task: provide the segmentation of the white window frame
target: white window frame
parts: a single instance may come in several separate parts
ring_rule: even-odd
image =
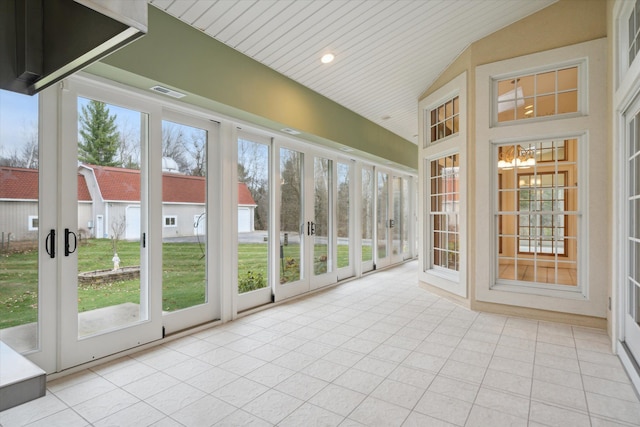
[[[520,71],[505,73],[491,77],[492,85],[492,100],[491,104],[492,118],[492,126],[510,126],[519,125],[525,122],[536,122],[554,120],[561,118],[573,117],[588,114],[588,100],[586,94],[587,86],[587,82],[585,69],[587,65],[585,57],[580,59],[565,61],[548,65]],[[577,111],[567,113],[555,114],[548,116],[536,116],[531,118],[521,119],[517,119],[501,122],[498,121],[498,82],[510,79],[516,79],[532,75],[561,70],[573,67],[577,67],[578,78],[577,85]],[[560,92],[554,91],[555,96]],[[534,98],[538,97],[534,93]]]
[[[614,91],[610,118],[613,124],[614,158],[611,191],[615,194],[613,214],[609,231],[613,234],[616,244],[611,256],[613,272],[611,278],[612,285],[611,296],[612,301],[610,321],[613,350],[619,357],[636,389],[640,391],[640,374],[637,369],[637,363],[623,343],[625,339],[625,323],[627,291],[627,259],[628,255],[627,242],[628,222],[626,186],[628,181],[626,152],[628,132],[626,114],[631,108],[640,93],[640,59],[638,54],[632,64],[628,64],[628,18],[635,5],[635,1],[615,0],[612,17],[613,33],[612,47],[614,72],[611,81]]]
[[[614,36],[617,40],[613,45],[614,64],[616,64],[616,70],[614,73],[615,79],[614,83],[617,89],[622,89],[620,93],[628,93],[634,82],[628,80],[637,80],[635,79],[625,79],[626,75],[638,76],[640,73],[640,60],[635,60],[630,65],[628,55],[629,40],[628,25],[628,19],[630,14],[634,9],[636,1],[623,1],[617,0],[614,6],[614,22],[616,27],[614,31]],[[640,57],[639,53],[636,58]]]
[[[465,71],[419,102],[419,124],[421,147],[420,151],[419,192],[421,199],[419,206],[419,252],[420,266],[419,279],[428,285],[434,286],[456,295],[464,298],[468,298],[467,247],[467,107],[467,73]],[[459,268],[457,272],[432,265],[431,255],[432,235],[430,224],[430,186],[426,185],[430,174],[430,162],[439,158],[457,153],[459,161]],[[433,144],[430,140],[430,111],[457,96],[459,104],[459,127],[457,133],[438,140]]]
[[[430,208],[431,204],[431,186],[426,184],[431,178],[431,163],[440,159],[454,155],[460,155],[457,151],[448,153],[442,153],[438,156],[430,159],[425,159],[425,211],[426,215],[425,220],[429,226],[428,235],[425,235],[425,240],[427,244],[426,248],[428,259],[423,260],[428,269],[428,273],[442,277],[452,281],[459,282],[460,278],[460,261],[458,270],[450,269],[434,264],[433,257],[434,250],[433,245],[433,234],[434,230],[431,227],[431,222],[432,212]],[[460,201],[458,199],[458,223],[460,227]],[[458,166],[458,188],[460,188],[460,166]],[[460,228],[457,231],[460,239]],[[460,192],[455,193],[460,197]]]
[[[423,113],[425,122],[425,130],[424,148],[432,144],[436,144],[446,140],[454,137],[459,134],[460,124],[460,112],[461,108],[459,96],[459,93],[453,93],[450,97],[443,99],[438,103],[429,106]],[[458,97],[458,132],[453,133],[449,135],[434,139],[431,138],[431,129],[434,124],[432,123],[431,118],[431,112],[434,110],[446,105],[448,102],[452,102]],[[456,117],[455,113],[452,117],[452,119]]]
[[[582,216],[586,195],[582,184],[580,180],[585,173],[581,169],[586,163],[583,152],[588,139],[583,135],[577,135],[573,138],[567,137],[563,139],[577,139],[578,149],[578,158],[576,162],[579,180],[578,186],[577,207],[570,213],[563,211],[554,212],[554,214],[575,215],[577,222],[576,236],[578,248],[577,253],[577,258],[579,281],[576,286],[561,284],[522,281],[514,285],[512,279],[499,279],[497,272],[491,285],[491,289],[502,289],[517,292],[536,292],[541,289],[547,290],[555,293],[557,291],[557,296],[567,296],[563,293],[579,293],[586,298],[584,288],[589,278],[579,277],[584,271],[580,263],[584,253],[584,247],[581,242],[587,234]],[[492,218],[497,218],[499,210],[498,201],[498,183],[496,179],[498,172],[497,162],[493,162],[492,174],[495,187],[492,192]],[[499,233],[497,221],[491,221],[491,228],[496,240],[492,249],[493,253],[499,258],[497,238]],[[517,247],[515,259],[525,261],[526,257],[521,255]],[[498,146],[503,144],[493,143],[495,150],[492,158],[497,158]],[[538,262],[545,262],[538,257],[551,254],[541,254],[533,257]],[[517,140],[523,144],[538,142],[535,140],[527,141]],[[519,230],[515,230],[515,235],[519,236]],[[547,262],[557,262],[556,258]],[[533,256],[531,251],[527,256]],[[519,186],[515,190],[519,193]],[[530,171],[530,168],[523,171]]]
[[[178,219],[177,215],[164,215],[163,218],[163,227],[168,228],[176,228],[178,225]],[[167,224],[167,220],[169,220],[172,219],[173,224]]]
[[[39,229],[39,225],[38,227],[34,227],[33,225],[33,221],[39,219],[38,215],[29,215],[28,218],[28,231],[38,231]]]
[[[606,86],[601,83],[606,80],[606,38],[483,65],[476,68],[476,156],[475,197],[476,202],[475,261],[476,299],[480,301],[606,318],[606,304],[608,276],[600,258],[609,246],[608,235],[599,231],[601,224],[607,224],[610,192],[607,186],[607,128],[606,123],[607,105],[600,100],[607,99]],[[578,276],[581,281],[577,290],[571,291],[519,285],[496,285],[497,267],[497,222],[494,216],[497,204],[497,145],[555,138],[560,139],[578,138],[579,148],[578,170],[581,178],[578,200],[583,209],[578,235]],[[507,75],[527,74],[532,70],[553,69],[584,61],[584,86],[581,98],[589,102],[582,115],[568,114],[552,116],[544,121],[531,119],[511,122],[508,126],[494,126],[493,106],[498,93],[494,91],[493,81]],[[603,200],[598,203],[589,203],[590,199]]]

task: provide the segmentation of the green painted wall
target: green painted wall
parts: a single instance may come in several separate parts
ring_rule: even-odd
[[[418,169],[418,149],[416,145],[242,54],[155,8],[149,6],[149,31],[147,35],[106,58],[102,62],[89,68],[88,72],[147,90],[151,84],[162,84],[189,94],[183,101],[214,109],[223,114],[254,122],[275,129],[290,127],[303,132],[301,136],[313,142],[335,147],[342,145],[388,160],[409,168]]]

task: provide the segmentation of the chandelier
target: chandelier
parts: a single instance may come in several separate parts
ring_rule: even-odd
[[[516,146],[500,147],[498,154],[498,167],[502,169],[523,168],[528,168],[535,165],[535,147],[526,148],[518,145]]]

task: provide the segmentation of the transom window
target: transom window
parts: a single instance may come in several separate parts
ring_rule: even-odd
[[[429,123],[430,129],[430,142],[434,142],[441,139],[449,136],[458,133],[459,129],[459,98],[457,96],[431,110]]]
[[[531,74],[516,76],[497,81],[497,98],[495,102],[498,123],[578,112],[578,66],[562,68]]]
[[[498,281],[512,281],[573,286],[577,286],[578,246],[578,144],[576,139],[551,140],[514,145],[502,145],[497,148],[497,164],[498,202],[496,216],[498,231]]]
[[[628,42],[628,51],[629,65],[631,65],[640,50],[640,1],[636,0],[634,9],[630,13],[628,21]]]
[[[460,258],[459,207],[459,154],[455,154],[439,158],[430,162],[430,201],[429,206],[431,237],[431,246],[430,251],[432,266],[455,271],[459,271]]]

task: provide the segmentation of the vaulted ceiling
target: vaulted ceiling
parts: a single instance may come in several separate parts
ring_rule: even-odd
[[[418,126],[417,105],[419,96],[428,88],[448,65],[472,43],[551,4],[557,0],[148,0],[151,4],[231,47],[298,82],[412,142],[417,143]],[[329,52],[335,55],[335,60],[327,65],[320,62],[321,55]]]

